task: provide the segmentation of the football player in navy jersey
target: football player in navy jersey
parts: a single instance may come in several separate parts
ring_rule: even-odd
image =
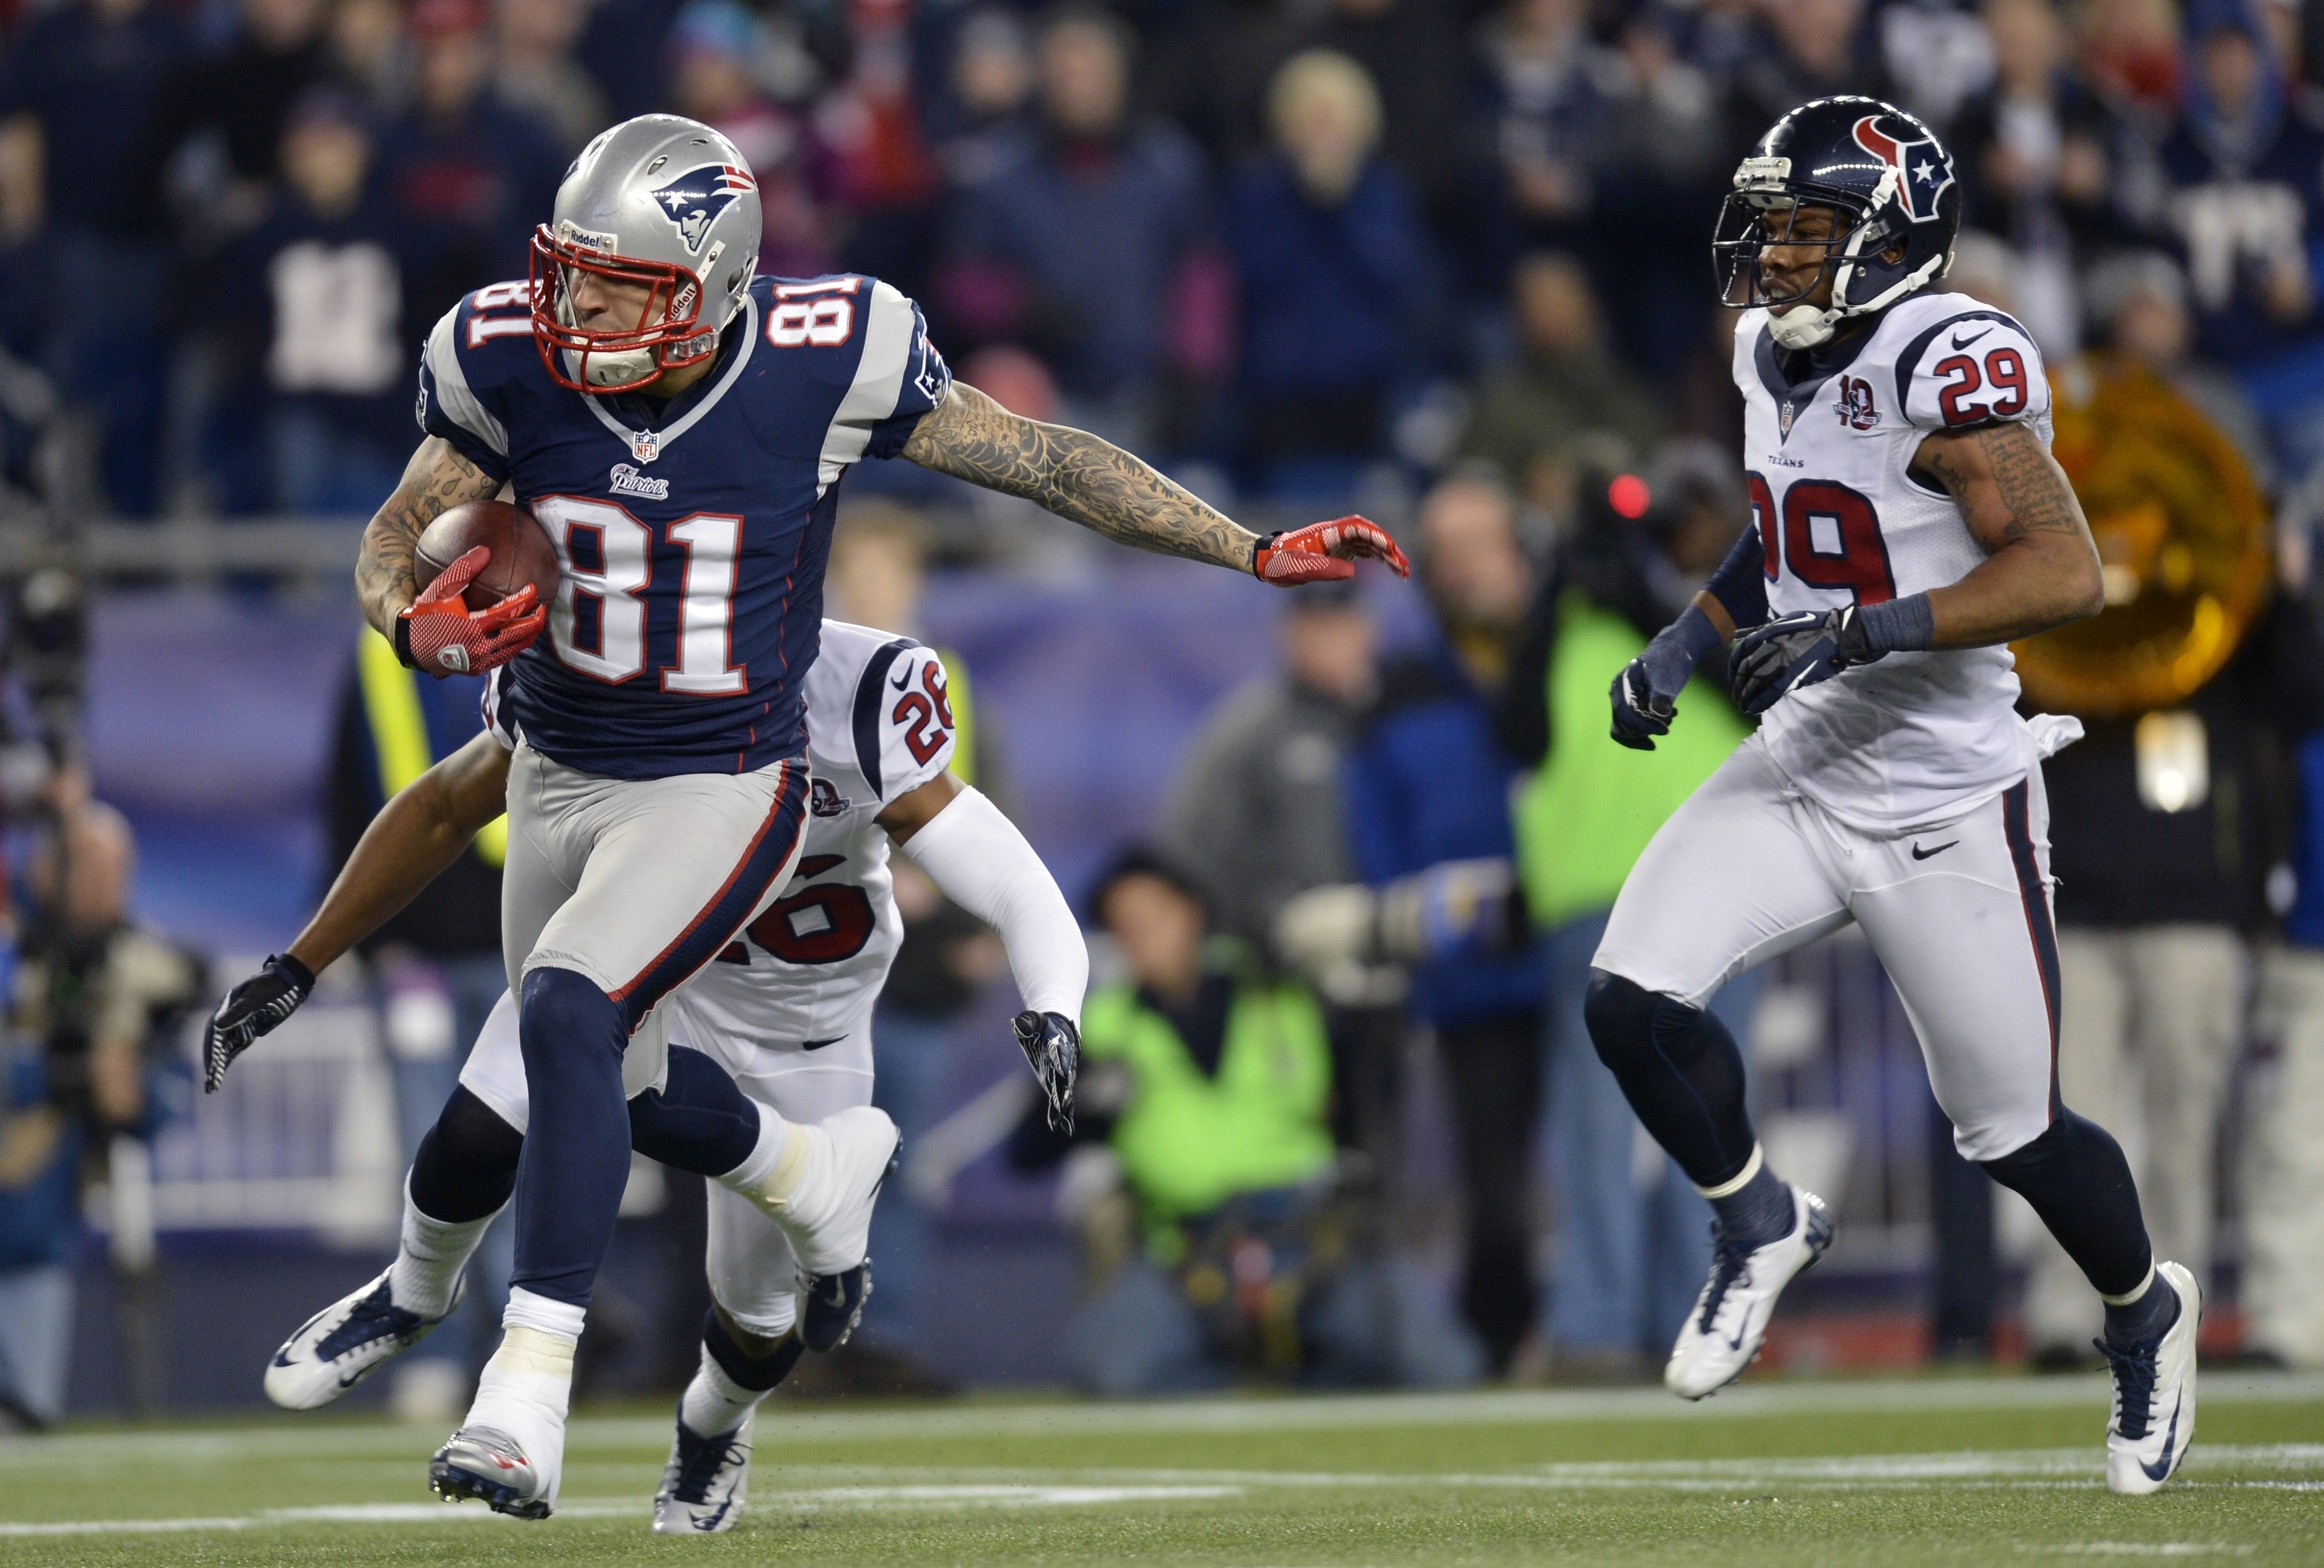
[[[533,245],[530,277],[475,291],[435,325],[423,354],[418,414],[425,439],[364,535],[355,581],[366,616],[409,663],[437,673],[510,667],[500,698],[520,742],[511,766],[503,931],[531,1108],[515,1196],[517,1259],[503,1333],[467,1418],[430,1464],[436,1490],[530,1517],[547,1513],[559,1473],[572,1355],[628,1173],[627,1097],[664,1079],[669,994],[730,943],[788,880],[800,849],[807,790],[800,681],[817,653],[823,571],[843,473],[861,458],[898,457],[1040,504],[1113,540],[1291,584],[1351,576],[1360,557],[1409,569],[1388,535],[1360,517],[1254,537],[1131,455],[1090,435],[1019,418],[952,379],[911,300],[868,276],[785,281],[755,276],[761,210],[746,162],[724,136],[693,121],[649,115],[604,132],[575,161]],[[808,1124],[781,1124],[774,1182],[816,1290],[845,1290],[898,1138],[886,1115],[866,1105]],[[530,588],[483,612],[466,610],[459,593],[486,558],[472,550],[422,592],[414,569],[417,537],[437,515],[507,489],[550,533],[564,569],[555,604],[534,606]],[[270,961],[288,997],[312,982],[291,960]]]

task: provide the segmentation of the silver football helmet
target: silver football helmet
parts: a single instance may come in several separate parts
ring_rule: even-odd
[[[584,149],[558,188],[550,223],[537,227],[531,252],[531,298],[536,342],[552,377],[566,386],[603,394],[644,386],[667,370],[715,353],[721,330],[742,307],[761,247],[761,204],[752,172],[733,143],[711,127],[676,115],[647,114],[603,132]],[[575,306],[575,288],[586,276],[646,291],[635,317],[616,323],[594,301],[587,321]],[[625,298],[616,313],[630,317]]]

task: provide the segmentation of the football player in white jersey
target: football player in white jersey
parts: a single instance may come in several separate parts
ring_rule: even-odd
[[[955,736],[940,660],[911,639],[826,620],[805,687],[812,795],[803,858],[781,896],[678,994],[669,1083],[631,1100],[632,1142],[641,1151],[710,1176],[707,1268],[715,1306],[705,1324],[701,1367],[684,1395],[653,1527],[665,1534],[731,1529],[745,1499],[753,1409],[807,1349],[829,1350],[846,1338],[870,1289],[869,1260],[841,1268],[808,1250],[831,1244],[818,1232],[798,1237],[765,1130],[776,1119],[812,1125],[870,1103],[874,1076],[871,1015],[902,936],[889,867],[890,843],[900,843],[946,894],[1001,930],[1025,1005],[1016,1030],[1058,1121],[1070,1117],[1087,955],[1069,907],[1028,844],[987,799],[949,772]],[[401,1247],[388,1270],[300,1326],[266,1370],[268,1395],[288,1409],[322,1406],[429,1333],[457,1304],[462,1268],[511,1191],[530,1111],[515,1005],[504,994],[462,1070],[459,1087],[421,1147],[408,1181]],[[498,679],[486,696],[490,729],[384,807],[292,951],[318,972],[416,893],[503,807],[512,746],[496,704]]]
[[[1596,1046],[1646,1125],[1715,1205],[1719,1234],[1711,1273],[1665,1368],[1670,1388],[1697,1399],[1733,1381],[1757,1354],[1778,1293],[1831,1243],[1827,1207],[1768,1168],[1746,1113],[1741,1056],[1705,1003],[1738,973],[1856,921],[1902,995],[1960,1151],[2025,1197],[2107,1302],[2104,1350],[2115,1377],[2107,1472],[2115,1491],[2152,1492],[2173,1472],[2192,1434],[2199,1291],[2187,1269],[2153,1258],[2129,1168],[2115,1139],[2060,1102],[2055,1065],[2060,992],[2050,898],[2042,759],[2080,733],[2072,719],[2019,717],[2009,642],[2097,613],[2104,604],[2098,559],[2071,486],[2049,453],[2051,393],[2036,346],[2014,319],[1969,297],[1932,291],[1950,263],[1960,202],[1950,154],[1914,115],[1875,99],[1839,97],[1807,104],[1779,119],[1740,163],[1713,243],[1728,305],[1740,309],[1732,370],[1746,403],[1746,462],[1754,525],[1692,607],[1617,677],[1612,692],[1614,739],[1650,750],[1697,664],[1741,632],[1729,663],[1737,701],[1761,726],[1661,829],[1628,878],[1595,958],[1585,1014]]]

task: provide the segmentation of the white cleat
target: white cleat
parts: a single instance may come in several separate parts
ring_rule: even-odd
[[[653,1533],[669,1535],[723,1533],[732,1529],[746,1503],[753,1411],[733,1431],[709,1438],[694,1433],[679,1416],[661,1487],[654,1505]]]
[[[799,1147],[787,1149],[766,1182],[746,1194],[764,1210],[790,1241],[801,1274],[810,1277],[842,1275],[865,1262],[872,1215],[881,1184],[892,1167],[900,1135],[885,1111],[862,1105],[840,1111],[818,1123],[792,1123],[790,1136]]]
[[[2193,1436],[2196,1411],[2197,1340],[2201,1313],[2200,1291],[2190,1270],[2167,1260],[2155,1265],[2156,1276],[2178,1295],[2180,1314],[2158,1340],[2124,1351],[2110,1346],[2102,1337],[2096,1342],[2111,1365],[2113,1397],[2107,1430],[2107,1484],[2112,1492],[2127,1495],[2152,1494],[2169,1480],[2181,1462]]]
[[[1790,1280],[1812,1266],[1831,1244],[1835,1225],[1831,1214],[1820,1197],[1790,1185],[1795,1208],[1795,1224],[1785,1237],[1752,1250],[1720,1240],[1714,1223],[1714,1255],[1708,1281],[1679,1333],[1664,1374],[1670,1391],[1688,1399],[1702,1399],[1736,1380],[1759,1354],[1777,1297]]]
[[[443,1315],[425,1318],[392,1304],[389,1273],[384,1273],[306,1322],[280,1348],[264,1372],[263,1388],[273,1404],[289,1410],[316,1408],[333,1401],[375,1370],[422,1340],[458,1308],[465,1291],[465,1277],[455,1287],[451,1304]]]
[[[485,1501],[493,1511],[528,1520],[544,1519],[551,1514],[549,1488],[540,1470],[515,1439],[495,1428],[470,1425],[457,1429],[430,1460],[429,1490],[447,1503],[470,1499]]]

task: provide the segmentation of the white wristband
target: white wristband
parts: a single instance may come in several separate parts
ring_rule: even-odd
[[[901,846],[947,897],[995,928],[1001,936],[1026,1009],[1056,1013],[1077,1022],[1088,976],[1088,954],[1078,925],[1057,885],[1022,834],[980,791],[967,787]]]

